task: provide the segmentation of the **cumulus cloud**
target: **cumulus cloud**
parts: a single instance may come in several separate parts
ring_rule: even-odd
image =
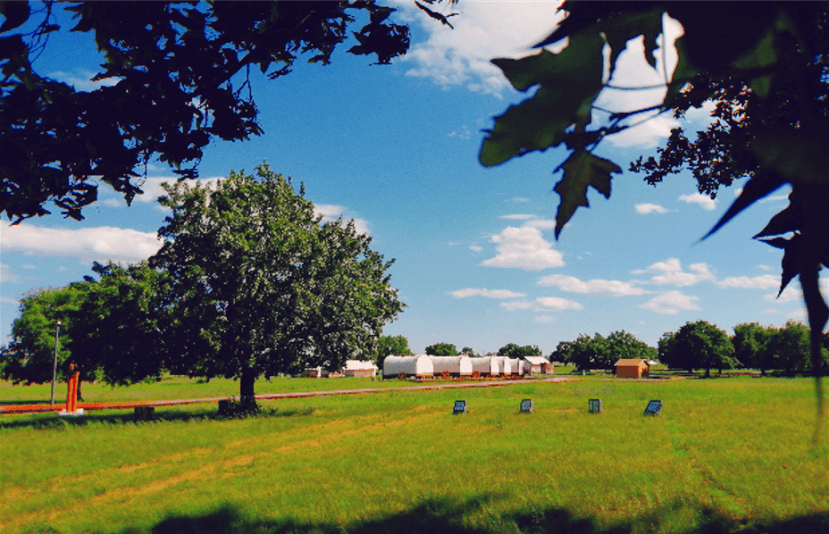
[[[638,307],[650,310],[661,314],[670,315],[674,315],[678,314],[680,310],[699,310],[700,308],[696,303],[700,298],[686,295],[677,290],[673,290],[661,294]]]
[[[679,287],[683,287],[693,285],[699,282],[708,280],[713,281],[714,277],[705,263],[698,263],[690,265],[689,269],[694,272],[687,272],[683,271],[680,260],[676,258],[671,258],[663,262],[658,262],[653,264],[646,269],[631,271],[635,274],[644,274],[654,272],[658,272],[650,279],[650,283],[661,285],[671,285]]]
[[[699,204],[703,208],[710,211],[716,209],[716,200],[711,198],[708,196],[698,192],[693,194],[685,195],[681,195],[678,199],[687,203],[692,204]]]
[[[647,203],[637,204],[635,207],[637,213],[641,214],[658,213],[662,214],[667,212],[667,209],[659,205]]]
[[[584,307],[579,303],[571,300],[555,297],[541,297],[531,301],[526,301],[504,302],[499,305],[510,311],[519,310],[544,311],[561,311],[570,309],[575,310],[580,310]]]
[[[342,216],[344,221],[353,220],[355,224],[355,228],[358,233],[370,235],[368,220],[349,216],[350,210],[346,207],[337,205],[319,204],[315,204],[314,207],[315,214],[323,217],[323,222],[331,222]]]
[[[480,245],[472,244],[474,245],[469,245],[469,249],[475,252],[481,252],[483,251],[483,247],[479,246]]]
[[[167,193],[162,189],[161,184],[166,183],[174,183],[179,180],[175,177],[150,177],[145,179],[134,182],[144,193],[134,197],[133,201],[140,203],[155,203],[159,197]],[[102,196],[98,203],[111,207],[128,207],[122,195],[114,191],[107,186],[102,186],[98,194]],[[224,179],[223,177],[212,177],[208,178],[201,178],[197,180],[184,180],[187,184],[192,186],[197,182],[207,186],[214,187],[217,182]],[[164,209],[160,205],[159,209]]]
[[[525,297],[525,294],[503,289],[499,289],[469,288],[457,290],[449,294],[456,298],[464,298],[478,296],[499,299],[505,299]]]
[[[541,229],[554,229],[556,225],[556,222],[552,220],[538,219],[534,219],[526,222],[523,226],[527,227],[531,227]]]
[[[802,291],[790,283],[778,298],[778,292],[775,292],[763,296],[764,300],[768,302],[782,303],[786,303],[798,301],[802,301],[803,296]],[[776,286],[779,287],[779,280]]]
[[[454,8],[462,14],[450,19],[454,31],[430,19],[411,2],[402,3],[399,7],[409,19],[422,25],[428,36],[425,42],[414,44],[409,51],[399,62],[405,67],[407,76],[426,78],[443,87],[464,86],[470,90],[499,96],[511,87],[499,69],[489,61],[496,57],[521,58],[534,52],[531,47],[549,34],[563,15],[555,13],[559,2],[463,2]],[[432,8],[448,14],[453,10],[447,4]]]
[[[551,243],[543,239],[541,231],[535,227],[524,226],[519,228],[513,227],[508,227],[499,234],[491,237],[490,241],[497,244],[497,255],[481,263],[482,266],[505,268],[517,268],[525,270],[539,270],[552,267],[564,266],[563,255],[558,251],[553,249]]]
[[[777,287],[781,284],[779,278],[769,274],[755,277],[739,276],[741,277],[728,277],[716,283],[722,287],[730,287],[751,289],[754,288],[765,289]]]
[[[595,279],[587,281],[583,281],[577,278],[570,276],[555,274],[542,277],[537,283],[539,286],[555,286],[564,291],[585,294],[589,294],[615,296],[620,296],[641,295],[649,292],[628,282],[624,282],[615,280],[609,280]]]
[[[29,255],[60,257],[76,257],[89,262],[94,261],[105,262],[109,260],[119,262],[135,262],[149,258],[161,247],[162,242],[158,240],[155,233],[146,233],[131,229],[110,227],[80,228],[56,228],[40,227],[25,223],[4,229],[2,243],[0,247],[3,251],[14,251]]]

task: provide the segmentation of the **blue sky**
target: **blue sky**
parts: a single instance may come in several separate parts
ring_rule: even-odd
[[[539,345],[547,356],[561,340],[625,329],[653,346],[663,332],[675,330],[688,321],[705,319],[728,331],[740,322],[782,325],[787,319],[806,320],[797,281],[778,298],[781,251],[750,239],[772,215],[786,206],[787,190],[779,190],[745,212],[708,240],[698,242],[733,201],[740,185],[722,190],[716,201],[698,196],[690,173],[675,175],[654,189],[632,172],[615,176],[609,201],[591,190],[590,209],[579,209],[557,242],[552,231],[559,197],[551,191],[560,176],[551,174],[567,155],[560,150],[534,153],[493,168],[482,168],[477,159],[485,129],[493,127],[493,118],[528,96],[512,90],[489,58],[521,57],[555,25],[554,6],[548,2],[463,2],[451,30],[424,17],[411,3],[398,4],[414,35],[411,53],[389,66],[369,66],[370,60],[338,52],[330,66],[297,64],[293,73],[276,81],[255,78],[253,89],[265,135],[244,143],[213,142],[199,167],[203,179],[224,177],[232,170],[250,170],[266,159],[272,169],[306,185],[306,195],[324,216],[353,218],[373,239],[373,249],[396,261],[391,269],[392,283],[408,306],[383,333],[406,336],[415,352],[440,341],[486,353],[509,343]],[[135,262],[149,257],[161,244],[154,236],[166,213],[155,202],[160,182],[173,176],[166,167],[151,165],[144,195],[129,207],[104,185],[99,191],[99,203],[85,210],[82,223],[63,219],[58,213],[10,227],[5,219],[0,230],[0,337],[7,342],[21,295],[38,288],[63,286],[88,274],[93,261]],[[91,88],[98,60],[89,36],[57,35],[35,65],[39,71],[81,88]],[[596,152],[626,168],[637,156],[654,154],[677,121],[669,117],[657,117],[600,146]],[[618,85],[650,85],[662,78],[634,53],[641,43],[631,42],[619,60]],[[602,105],[622,110],[660,96],[639,90],[602,94]],[[691,126],[703,127],[709,109],[688,115]],[[670,24],[669,44],[682,29]]]

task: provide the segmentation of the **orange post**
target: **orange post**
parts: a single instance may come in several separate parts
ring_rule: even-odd
[[[76,412],[77,400],[77,395],[79,371],[75,371],[75,365],[70,363],[70,372],[74,371],[70,377],[68,383],[68,390],[65,411],[70,414]]]

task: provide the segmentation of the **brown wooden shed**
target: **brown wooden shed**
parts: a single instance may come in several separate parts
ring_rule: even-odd
[[[649,375],[649,367],[647,361],[644,359],[619,359],[615,365],[617,378],[632,378],[636,379],[646,377]]]

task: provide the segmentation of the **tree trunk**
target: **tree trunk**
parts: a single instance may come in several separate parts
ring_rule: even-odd
[[[256,375],[253,369],[247,368],[243,368],[240,379],[240,401],[242,405],[247,406],[255,407],[256,403],[254,390],[254,386],[256,378]]]
[[[82,394],[82,382],[84,382],[80,379],[78,380],[77,389],[77,398],[76,396],[78,402],[84,401]]]

